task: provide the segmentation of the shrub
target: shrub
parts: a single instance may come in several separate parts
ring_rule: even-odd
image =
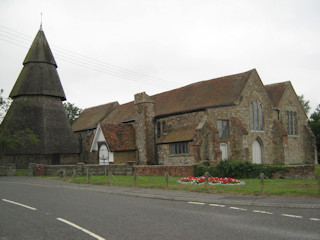
[[[210,175],[216,177],[222,177],[239,178],[237,179],[246,178],[254,178],[259,177],[260,173],[264,173],[267,177],[271,178],[274,173],[280,171],[285,171],[285,168],[281,166],[255,164],[248,161],[244,162],[237,161],[233,160],[228,160],[222,161],[213,166],[205,166],[200,164],[194,165],[194,176],[203,176],[205,172],[209,172]]]

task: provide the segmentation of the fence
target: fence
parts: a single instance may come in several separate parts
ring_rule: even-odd
[[[74,182],[81,183],[102,184],[112,186],[139,187],[143,187],[162,188],[169,189],[169,185],[173,189],[180,189],[187,190],[188,188],[184,188],[178,187],[181,182],[178,177],[170,176],[168,172],[165,172],[163,176],[142,176],[134,173],[130,176],[123,176],[113,175],[111,171],[105,171],[103,175],[96,175],[87,168],[86,171],[86,175],[82,176],[77,175],[75,170],[72,174],[68,174],[64,171],[60,175],[65,181],[69,181],[71,176]],[[251,189],[253,185],[256,190],[250,193],[257,194],[265,194],[266,185],[270,189],[276,186],[280,187],[282,190],[287,189],[301,189],[310,187],[318,186],[316,194],[320,195],[320,178],[317,180],[309,180],[301,186],[290,186],[276,182],[276,180],[271,179],[267,177],[262,173],[254,179],[247,182],[242,182],[239,184],[220,184],[220,186],[225,185],[223,186],[234,188]],[[200,191],[207,192],[214,191],[217,184],[212,184],[210,181],[211,176],[207,171],[202,179],[201,183],[197,184],[192,184],[195,186],[192,188],[196,188]]]

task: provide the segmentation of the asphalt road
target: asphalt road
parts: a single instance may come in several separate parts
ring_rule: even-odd
[[[131,239],[266,239],[320,239],[320,209],[305,209],[243,206],[177,201],[173,201],[116,195],[100,191],[90,186],[76,185],[44,179],[24,178],[18,178],[2,177],[0,181],[0,240],[15,239]]]

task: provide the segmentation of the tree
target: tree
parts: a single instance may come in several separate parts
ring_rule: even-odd
[[[4,91],[2,88],[0,91],[0,123],[1,123],[8,110],[9,109],[12,102],[11,98],[7,98],[2,96],[2,95]]]
[[[302,95],[298,95],[299,102],[300,102],[307,116],[309,113],[311,108],[310,106],[310,102],[309,100],[305,100],[304,97],[303,93]]]
[[[72,125],[79,116],[80,114],[83,110],[80,108],[79,108],[72,103],[66,102],[64,103],[63,103],[65,110],[66,110],[68,119],[69,119],[70,125]]]
[[[314,113],[312,113],[308,122],[308,126],[310,127],[316,138],[316,142],[318,154],[318,163],[319,161],[320,140],[320,104],[319,104]]]
[[[12,132],[7,128],[2,125],[0,125],[0,160],[2,160],[3,153],[4,155],[5,153],[5,149],[9,149],[14,150],[18,148],[18,147],[25,148],[27,147],[29,143],[38,144],[39,144],[40,141],[38,137],[33,131],[29,129],[19,130]],[[4,91],[1,88],[0,93],[0,122],[1,124],[5,116],[11,105],[12,101],[10,98],[3,97],[2,95]],[[0,161],[0,165],[2,165],[1,163]]]

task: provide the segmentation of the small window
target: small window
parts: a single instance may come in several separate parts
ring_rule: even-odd
[[[228,120],[218,120],[218,125],[219,137],[220,139],[224,139],[229,138],[229,127]]]
[[[166,130],[166,122],[164,120],[162,123],[162,132],[165,132]]]
[[[171,155],[175,155],[188,154],[189,153],[189,149],[188,142],[180,142],[176,143],[171,143],[170,146],[170,153]]]
[[[161,126],[160,122],[157,122],[157,137],[160,138],[161,134]]]

